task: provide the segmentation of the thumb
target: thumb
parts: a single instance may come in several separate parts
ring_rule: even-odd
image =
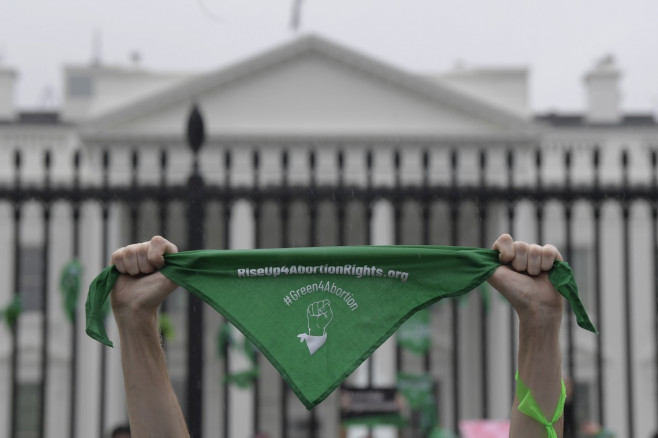
[[[518,288],[516,286],[519,280],[519,275],[524,275],[515,271],[506,265],[502,265],[497,268],[487,281],[494,288],[500,293],[514,306],[519,303],[519,297],[517,292]]]
[[[509,281],[509,275],[511,270],[506,266],[502,265],[499,266],[487,280],[487,281],[491,286],[500,291],[500,289],[504,288],[505,281]]]

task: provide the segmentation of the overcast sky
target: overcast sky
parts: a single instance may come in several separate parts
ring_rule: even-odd
[[[584,107],[582,76],[601,57],[612,53],[623,72],[622,82],[623,106],[628,111],[655,111],[658,107],[658,0],[652,0],[353,0],[303,0],[301,34],[314,33],[410,72],[441,72],[451,69],[459,59],[467,66],[527,66],[530,70],[531,107],[537,111],[577,111]],[[293,0],[0,0],[0,66],[16,69],[19,73],[18,101],[21,107],[38,107],[46,101],[47,89],[52,89],[55,103],[61,99],[61,66],[89,63],[94,53],[94,34],[99,35],[101,61],[107,64],[129,65],[131,52],[140,52],[142,66],[149,69],[188,72],[208,72],[279,45],[295,37],[289,26]]]

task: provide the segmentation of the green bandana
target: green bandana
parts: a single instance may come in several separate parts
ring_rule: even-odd
[[[63,299],[64,310],[70,322],[75,321],[76,306],[80,292],[82,271],[83,271],[81,263],[78,259],[73,259],[63,267],[60,276],[60,289]]]
[[[250,250],[194,251],[165,255],[166,265],[160,272],[212,306],[241,331],[273,364],[308,409],[322,401],[414,313],[443,298],[460,296],[474,289],[490,277],[499,264],[497,251],[471,248],[430,246],[356,246]],[[91,284],[86,304],[88,336],[111,346],[104,327],[101,310],[119,274],[115,267],[104,270]],[[568,299],[581,327],[596,332],[579,298],[573,274],[566,263],[556,262],[548,277],[559,292]]]
[[[554,427],[554,423],[562,417],[564,410],[564,406],[566,398],[566,388],[563,380],[561,383],[561,391],[557,406],[551,420],[546,419],[542,411],[528,387],[520,380],[519,375],[517,370],[516,377],[517,386],[516,389],[516,394],[519,401],[518,410],[541,424],[546,428],[548,438],[557,438],[557,434]]]

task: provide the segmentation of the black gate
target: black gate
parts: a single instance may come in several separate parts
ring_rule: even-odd
[[[583,150],[566,147],[548,152],[542,144],[463,144],[424,140],[371,139],[356,146],[345,140],[310,140],[305,144],[280,144],[264,164],[264,145],[228,142],[213,146],[221,151],[223,181],[202,173],[201,153],[205,138],[201,114],[194,108],[188,124],[188,140],[192,158],[187,182],[171,184],[171,149],[162,146],[154,182],[141,182],[142,151],[135,147],[123,181],[111,182],[112,149],[90,144],[74,154],[73,175],[69,184],[51,184],[51,153],[43,154],[43,182],[27,185],[22,182],[21,150],[16,150],[14,184],[0,186],[0,206],[11,212],[3,226],[14,239],[1,244],[13,248],[12,288],[16,295],[24,294],[27,265],[38,266],[37,276],[48,280],[63,263],[52,243],[58,234],[71,235],[70,254],[79,258],[91,244],[102,261],[109,260],[111,241],[126,244],[160,234],[177,241],[183,250],[231,246],[237,203],[246,204],[253,224],[253,247],[372,244],[378,205],[386,204],[392,224],[391,244],[441,244],[489,247],[500,232],[535,234],[528,239],[541,242],[560,235],[564,257],[590,276],[581,287],[592,319],[602,330],[593,343],[591,362],[579,366],[578,337],[573,318],[566,318],[565,371],[577,385],[582,367],[590,369],[594,383],[575,395],[588,398],[587,408],[577,409],[578,421],[593,420],[607,427],[609,411],[618,394],[610,394],[611,379],[624,379],[624,430],[617,430],[619,436],[635,437],[639,403],[645,403],[658,419],[658,310],[656,274],[658,270],[658,170],[655,150],[625,151],[620,156],[618,181],[606,182],[599,163],[602,150],[593,145]],[[40,281],[38,303],[32,307],[40,327],[39,372],[34,396],[38,407],[32,419],[21,419],[22,393],[18,388],[21,350],[20,323],[12,324],[7,387],[11,395],[9,437],[47,436],[49,369],[52,365],[50,319],[58,286],[50,281]],[[188,294],[186,337],[186,376],[181,399],[193,437],[203,436],[204,388],[211,384],[222,385],[219,436],[230,437],[231,423],[236,417],[227,382],[203,382],[204,368],[210,354],[204,350],[204,308],[194,296]],[[516,332],[512,310],[507,310],[504,338],[491,332],[489,305],[484,298],[468,304],[476,319],[477,358],[478,412],[485,419],[500,400],[509,406],[512,394],[492,394],[493,351],[505,350],[506,377],[511,383],[515,370]],[[252,433],[267,429],[274,437],[323,436],[328,422],[338,423],[338,416],[319,419],[317,413],[297,414],[285,383],[281,379],[276,403],[261,394],[271,381],[260,378],[253,384]],[[471,412],[464,413],[464,367],[461,334],[465,327],[463,305],[454,301],[437,312],[450,323],[450,378],[439,385],[452,407],[440,403],[441,422],[453,428]],[[75,312],[69,342],[69,392],[64,398],[69,416],[67,437],[80,436],[76,425],[91,407],[78,401],[80,366],[87,360],[78,353],[84,326]],[[38,261],[29,257],[20,239],[26,206],[40,211],[42,232]],[[97,421],[98,437],[107,433],[106,408],[108,363],[105,348],[99,350]],[[650,346],[653,386],[649,400],[633,373],[639,366],[638,345]],[[347,157],[357,146],[363,152],[362,183],[354,183],[347,173]],[[405,183],[403,166],[411,142],[420,164],[413,183]],[[377,182],[377,145],[383,144],[389,157],[388,183]],[[318,156],[325,146],[331,149],[334,162],[332,182],[324,182]],[[644,159],[650,169],[650,179],[632,182],[630,155]],[[83,183],[84,156],[91,160],[100,156],[97,183]],[[620,281],[622,298],[620,308],[603,292],[610,274]],[[633,265],[640,257],[650,268],[645,288],[634,286]],[[235,184],[234,154],[249,157],[248,176],[238,175],[243,184]],[[638,333],[634,323],[639,306],[650,315],[650,332]],[[418,366],[430,374],[437,366],[437,351],[426,353]],[[581,261],[577,242],[584,233],[593,238],[589,256]],[[582,169],[572,166],[574,153],[584,157],[591,178],[574,178]],[[395,369],[406,370],[409,362],[419,362],[397,347]],[[560,157],[558,180],[542,159],[548,153]],[[622,374],[606,366],[607,355],[623,356]],[[616,322],[604,320],[614,313],[622,342],[609,342],[609,330]],[[304,179],[291,170],[291,155],[303,158]],[[93,222],[99,237],[91,243],[81,221]],[[611,247],[616,251],[617,271],[609,273],[606,258]],[[21,422],[36,421],[39,426],[34,436],[21,431]],[[230,351],[225,350],[220,360],[224,374],[229,369]],[[632,243],[641,239],[651,252],[636,251]],[[265,169],[278,175],[277,182],[265,181]],[[263,419],[278,409],[276,425]],[[638,220],[647,233],[634,236]],[[53,221],[53,208],[68,219]],[[99,271],[103,264],[85,267],[90,271]],[[584,227],[580,215],[589,218]],[[611,351],[621,344],[623,351]],[[164,312],[173,305],[166,302]]]

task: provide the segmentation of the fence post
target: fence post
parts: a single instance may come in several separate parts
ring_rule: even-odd
[[[202,406],[203,394],[202,389],[203,367],[203,310],[202,301],[192,294],[188,294],[187,323],[188,327],[187,386],[187,419],[191,436],[198,438],[202,437]],[[188,209],[187,213],[188,241],[187,250],[203,249],[203,233],[205,206],[204,185],[203,178],[199,172],[198,153],[205,139],[204,127],[202,117],[196,105],[194,105],[188,119],[187,134],[188,144],[193,153],[193,163],[192,172],[188,180]]]

